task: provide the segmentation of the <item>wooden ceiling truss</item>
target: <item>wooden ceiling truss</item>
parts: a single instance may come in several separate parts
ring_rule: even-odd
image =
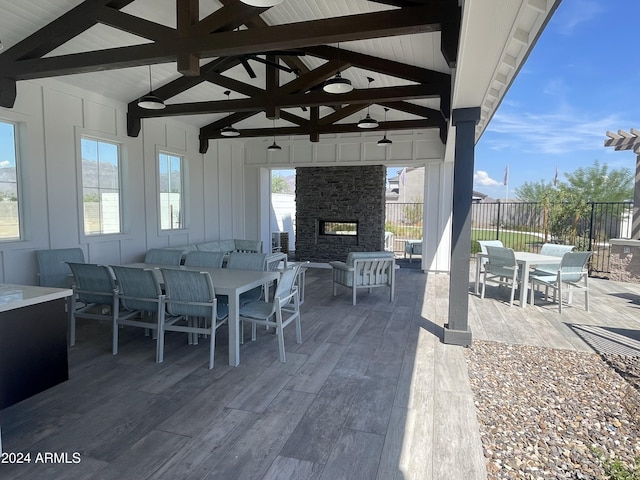
[[[176,0],[176,30],[120,11],[135,0],[86,0],[0,55],[0,106],[12,108],[16,98],[16,81],[60,76],[171,62],[176,62],[180,77],[154,89],[154,93],[165,101],[203,82],[209,82],[241,94],[249,98],[170,104],[164,110],[146,110],[137,106],[137,98],[128,103],[127,126],[129,136],[138,136],[143,118],[229,112],[224,118],[204,126],[200,129],[200,151],[206,152],[209,139],[221,138],[220,128],[264,112],[268,119],[284,119],[293,125],[270,128],[242,129],[241,137],[270,137],[276,135],[308,135],[311,141],[318,141],[320,135],[362,131],[356,125],[337,122],[374,104],[412,114],[420,118],[413,120],[381,122],[379,129],[385,131],[439,128],[442,141],[446,141],[446,121],[450,116],[451,75],[330,46],[335,43],[440,31],[442,55],[450,67],[455,67],[459,36],[461,11],[457,0],[371,0],[377,3],[399,7],[392,10],[269,26],[259,15],[267,9],[249,6],[237,0],[221,0],[222,7],[199,20],[199,0]],[[151,43],[47,57],[50,52],[96,24],[103,24],[146,39]],[[325,80],[352,67],[403,79],[410,85],[361,89],[338,95],[324,92],[321,88]],[[264,89],[225,75],[230,68],[256,60],[265,65]],[[440,98],[440,109],[427,108],[416,104],[410,100]],[[310,70],[303,61],[306,56],[327,60],[320,66]],[[296,78],[284,84],[280,83],[280,71],[296,72]],[[285,110],[293,108],[309,110],[308,119]],[[323,106],[331,106],[331,113],[321,117],[318,110]],[[201,65],[201,59],[213,59]]]

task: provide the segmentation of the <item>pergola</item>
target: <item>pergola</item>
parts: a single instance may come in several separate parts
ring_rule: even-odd
[[[640,132],[632,127],[629,132],[620,129],[616,134],[608,130],[605,135],[610,138],[605,141],[604,146],[614,147],[616,151],[625,151],[632,150],[636,155],[636,166],[633,211],[632,232],[632,239],[640,239]]]

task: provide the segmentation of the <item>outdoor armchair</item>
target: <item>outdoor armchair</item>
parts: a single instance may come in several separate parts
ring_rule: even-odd
[[[395,279],[395,255],[391,252],[350,252],[347,257],[346,262],[335,261],[329,262],[333,270],[333,295],[336,296],[337,292],[337,286],[340,285],[352,289],[352,304],[356,306],[356,295],[357,289],[367,288],[371,293],[371,289],[375,287],[388,287],[390,290],[390,300],[392,303],[394,299]]]

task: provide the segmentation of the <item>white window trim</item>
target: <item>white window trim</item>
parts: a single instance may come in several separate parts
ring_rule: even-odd
[[[0,244],[5,245],[16,243],[21,243],[25,241],[25,193],[24,195],[25,186],[23,182],[23,164],[25,160],[23,157],[23,148],[24,142],[23,137],[25,137],[24,124],[21,122],[5,118],[0,118],[1,122],[13,125],[14,131],[14,152],[16,160],[16,181],[18,208],[18,220],[19,226],[18,237],[6,238],[0,238]]]
[[[80,243],[89,243],[106,239],[110,239],[129,238],[128,229],[129,221],[124,206],[128,199],[126,180],[127,176],[122,174],[126,168],[128,159],[126,146],[122,139],[118,137],[104,132],[91,130],[79,127],[75,127],[76,161],[77,206],[78,222],[78,231]],[[120,232],[112,233],[85,234],[84,215],[83,190],[84,190],[82,168],[82,152],[81,143],[83,138],[117,144],[119,152],[119,187]]]
[[[171,236],[175,234],[183,234],[189,230],[190,226],[190,217],[188,195],[189,188],[188,181],[188,161],[187,152],[174,148],[156,145],[154,159],[156,178],[156,190],[155,188],[157,228],[158,236]],[[182,159],[181,171],[182,183],[182,227],[174,229],[162,229],[161,224],[160,182],[159,159],[160,154],[166,154],[176,156]]]

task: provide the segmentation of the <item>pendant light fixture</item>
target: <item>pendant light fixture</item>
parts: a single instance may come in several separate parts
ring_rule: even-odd
[[[241,2],[251,6],[260,7],[271,7],[280,4],[284,0],[241,0]]]
[[[387,138],[387,134],[385,131],[384,137],[377,142],[378,147],[379,146],[386,147],[390,146],[393,142],[389,139]],[[386,124],[386,119],[387,111],[390,110],[386,107],[384,108],[385,112],[385,122]]]
[[[353,87],[350,80],[341,76],[339,67],[335,77],[325,81],[323,88],[324,91],[328,93],[337,94],[347,93],[352,91]],[[340,59],[340,48],[338,43],[338,63]]]
[[[151,65],[149,65],[149,93],[139,98],[137,105],[141,108],[155,110],[164,109],[165,105],[162,99],[155,95],[154,94],[152,89],[151,72]]]
[[[234,125],[226,125],[228,126],[223,127],[220,132],[222,136],[229,137],[236,137],[240,135],[240,133],[237,129],[232,126]],[[230,93],[232,93],[228,90],[224,92],[224,95],[226,95],[229,101]],[[229,112],[228,117],[230,117],[231,113],[232,112]]]
[[[379,125],[377,121],[370,116],[369,110],[370,106],[367,106],[367,113],[365,117],[358,122],[358,128],[368,129],[377,128]],[[368,84],[368,88],[369,90],[371,83],[375,80],[372,78],[367,76]]]
[[[275,119],[273,119],[274,134],[273,143],[267,147],[267,150],[272,151],[276,151],[281,150],[281,147],[276,143],[275,138]]]

